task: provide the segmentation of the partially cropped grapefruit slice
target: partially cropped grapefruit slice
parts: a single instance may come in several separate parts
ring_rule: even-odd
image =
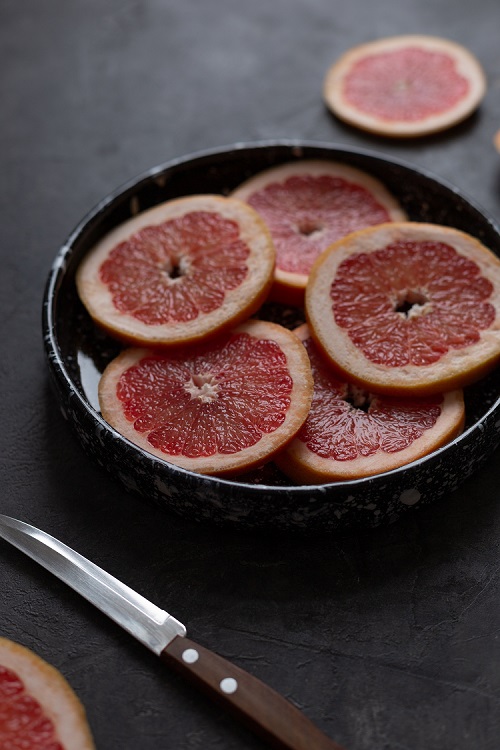
[[[465,414],[462,389],[421,399],[410,398],[400,399],[371,394],[337,377],[319,353],[309,333],[308,326],[304,324],[296,332],[307,350],[310,358],[314,381],[314,395],[310,411],[306,421],[293,441],[274,459],[282,471],[297,482],[308,484],[350,480],[382,473],[407,464],[435,450],[462,432]]]
[[[271,238],[263,220],[252,209],[242,202],[219,196],[201,195],[172,200],[140,214],[121,225],[106,236],[90,251],[79,267],[76,280],[79,294],[91,317],[111,334],[127,342],[159,346],[195,341],[237,324],[256,311],[267,295],[272,283],[275,255]]]
[[[148,452],[183,468],[205,474],[233,474],[263,463],[293,437],[306,418],[312,398],[312,376],[307,354],[302,344],[292,332],[274,323],[252,320],[210,342],[160,353],[142,349],[127,349],[108,365],[99,383],[99,398],[103,417],[121,434]]]
[[[94,745],[83,706],[63,676],[54,668],[28,649],[5,638],[0,638],[0,747],[5,750],[11,749],[36,750],[94,750]]]
[[[276,250],[275,282],[270,295],[277,301],[299,306],[303,304],[304,292],[311,266],[321,252],[333,242],[351,232],[375,224],[406,219],[406,215],[397,201],[379,180],[363,171],[343,164],[325,160],[303,160],[274,167],[259,173],[238,187],[233,193],[233,197],[245,201],[262,216],[270,230]]]
[[[483,376],[500,360],[500,260],[474,237],[457,230],[437,225],[404,222],[383,225],[354,233],[334,244],[319,258],[312,270],[306,293],[306,314],[313,337],[321,350],[346,377],[367,388],[383,393],[411,393],[421,395],[461,387]]]
[[[324,83],[324,98],[332,112],[347,123],[377,134],[399,137],[419,136],[443,130],[463,120],[477,108],[485,93],[486,83],[482,67],[474,55],[461,45],[443,38],[421,35],[408,35],[381,39],[352,48],[339,58],[328,71]]]

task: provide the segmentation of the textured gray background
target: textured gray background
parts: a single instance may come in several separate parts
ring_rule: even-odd
[[[186,622],[190,636],[257,675],[296,703],[326,732],[352,750],[498,750],[500,730],[500,511],[498,501],[498,454],[454,495],[392,526],[339,539],[310,540],[246,535],[179,520],[128,495],[85,457],[61,415],[49,389],[41,339],[40,314],[44,283],[53,258],[70,230],[100,198],[145,169],[183,154],[240,141],[299,137],[367,148],[424,167],[453,184],[493,215],[500,216],[499,165],[491,140],[500,123],[499,0],[380,0],[376,2],[325,0],[119,0],[0,0],[0,64],[1,222],[0,322],[2,326],[0,448],[1,511],[41,525]],[[35,649],[65,674],[85,704],[99,750],[237,749],[262,747],[261,743],[166,670],[146,650],[49,575],[2,542],[0,546],[0,632]],[[488,79],[488,92],[478,115],[445,134],[414,142],[394,142],[360,133],[337,122],[321,103],[321,85],[326,68],[349,46],[380,36],[416,32],[438,34],[465,44],[481,59]]]

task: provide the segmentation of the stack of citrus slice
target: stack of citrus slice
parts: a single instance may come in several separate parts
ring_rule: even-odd
[[[462,432],[465,417],[462,387],[486,374],[500,359],[500,260],[473,237],[448,227],[406,222],[382,225],[351,234],[328,248],[313,266],[306,292],[306,313],[310,328],[300,330],[311,360],[315,385],[312,407],[302,430],[278,459],[280,468],[297,481],[314,483],[368,476],[402,466],[439,448]]]
[[[241,201],[215,196],[195,196],[168,202],[125,223],[99,242],[82,262],[77,275],[78,292],[92,317],[104,328],[128,343],[146,343],[150,349],[128,348],[106,368],[98,388],[102,415],[118,432],[147,451],[181,467],[202,473],[222,475],[237,473],[264,462],[291,440],[306,418],[312,398],[312,375],[306,351],[293,334],[282,326],[262,321],[249,321],[239,326],[235,325],[259,309],[273,282],[274,248],[266,226],[255,211]]]
[[[396,468],[436,449],[459,433],[464,423],[463,387],[491,369],[500,359],[500,261],[476,239],[451,228],[398,220],[405,215],[379,182],[341,165],[305,161],[263,173],[231,197],[197,196],[170,201],[129,221],[102,239],[83,261],[76,280],[81,297],[94,320],[124,342],[144,346],[127,349],[108,365],[100,381],[99,399],[104,419],[121,434],[144,450],[182,468],[205,474],[232,476],[275,459],[283,472],[298,482],[322,482],[366,476]],[[248,318],[259,311],[273,284],[275,251],[272,238],[278,247],[283,239],[283,257],[295,257],[300,284],[276,278],[288,302],[298,288],[304,294],[308,333],[300,338],[282,325]],[[301,246],[316,234],[339,238],[324,249],[315,246],[301,267]],[[297,195],[310,196],[309,209],[300,213]],[[340,218],[339,205],[353,208],[346,221]],[[256,196],[259,212],[241,199]],[[366,228],[352,232],[357,220]],[[302,242],[289,239],[294,230]]]
[[[0,747],[4,749],[11,748],[22,748],[26,750],[94,750],[94,745],[83,706],[63,676],[53,667],[25,647],[4,638],[0,638]]]

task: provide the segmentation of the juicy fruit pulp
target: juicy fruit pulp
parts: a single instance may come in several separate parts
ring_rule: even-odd
[[[117,396],[122,404],[126,418],[134,422],[134,429],[141,433],[147,432],[150,444],[168,456],[180,455],[191,458],[212,456],[217,453],[230,454],[253,445],[261,439],[263,433],[272,432],[281,424],[290,405],[292,382],[284,354],[275,342],[256,340],[243,333],[237,336],[227,336],[222,344],[213,349],[192,353],[184,351],[172,356],[150,355],[143,358],[121,376],[117,389]],[[269,369],[273,369],[273,380],[269,380]]]
[[[337,379],[325,368],[310,339],[305,344],[310,358],[313,362],[315,381],[315,393],[310,416],[298,435],[311,451],[324,458],[333,458],[339,461],[348,461],[363,456],[370,456],[380,450],[386,453],[395,453],[403,450],[422,435],[424,431],[433,427],[441,412],[443,397],[437,394],[422,400],[397,400],[377,397]]]
[[[408,222],[383,225],[353,234],[332,246],[318,261],[313,270],[306,296],[307,314],[313,336],[319,346],[338,368],[357,382],[382,393],[413,392],[418,395],[460,387],[480,377],[497,362],[500,355],[500,261],[490,251],[469,235],[447,227]]]
[[[218,473],[241,469],[262,460],[294,435],[306,417],[312,394],[312,382],[309,363],[291,333],[273,324],[253,321],[211,343],[161,354],[142,350],[130,350],[113,362],[100,380],[100,399],[103,416],[129,438],[155,454],[178,465],[208,473]]]
[[[352,48],[342,55],[328,70],[324,83],[324,97],[327,105],[340,119],[365,130],[388,136],[401,137],[421,136],[451,127],[471,114],[478,106],[486,91],[486,79],[480,63],[465,47],[445,39],[423,35],[408,35],[381,39]]]
[[[451,349],[461,349],[478,342],[482,331],[490,326],[495,318],[495,309],[490,301],[493,290],[493,284],[482,275],[476,263],[457,253],[455,249],[445,242],[427,241],[399,241],[368,254],[362,253],[354,254],[340,264],[331,287],[332,310],[336,323],[347,332],[353,344],[372,362],[390,367],[399,367],[409,364],[423,367],[437,361]]]
[[[81,298],[94,320],[112,334],[128,342],[165,346],[198,340],[238,323],[256,310],[267,295],[272,282],[275,254],[269,233],[259,215],[244,203],[221,197],[206,195],[173,200],[142,213],[120,226],[102,239],[85,258],[77,272],[77,287]]]
[[[16,747],[37,750],[65,750],[58,739],[54,724],[45,714],[38,701],[28,694],[22,680],[12,671],[0,665],[0,748]]]
[[[57,670],[28,649],[5,638],[0,638],[0,747],[4,750],[12,749],[35,750],[94,750],[94,745],[82,705],[67,682]]]
[[[194,211],[180,217],[166,221],[159,225],[146,227],[114,248],[100,268],[100,280],[109,287],[115,307],[120,311],[150,325],[185,322],[212,311],[222,305],[226,294],[240,285],[248,274],[247,260],[250,252],[249,247],[241,240],[236,222],[205,211]]]
[[[388,210],[382,205],[363,187],[349,182],[342,177],[298,175],[290,177],[281,183],[275,182],[250,196],[248,202],[266,221],[275,242],[278,267],[285,271],[307,275],[320,252],[336,240],[352,231],[371,225],[385,222],[390,219]]]
[[[276,251],[275,281],[270,296],[278,301],[297,306],[303,305],[305,288],[310,270],[317,257],[333,242],[355,230],[385,222],[406,219],[406,215],[396,200],[378,180],[364,172],[348,165],[324,160],[301,160],[283,164],[256,174],[234,191],[233,196],[248,203],[264,220],[270,231]]]
[[[371,394],[337,377],[318,352],[309,334],[307,325],[296,331],[303,341],[311,362],[314,381],[314,393],[311,408],[307,419],[294,440],[277,460],[282,470],[293,478],[307,483],[360,478],[396,468],[430,452],[459,434],[463,427],[464,409],[462,393],[457,391],[446,395],[438,394],[422,399],[397,399]]]
[[[439,113],[456,105],[467,93],[470,87],[468,80],[456,70],[455,62],[451,56],[440,52],[425,50],[416,46],[409,46],[401,49],[368,55],[354,64],[344,81],[344,97],[359,110],[390,120],[417,121]]]

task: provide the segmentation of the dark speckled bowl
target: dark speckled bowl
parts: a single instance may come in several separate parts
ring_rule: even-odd
[[[63,414],[71,424],[86,451],[130,491],[191,519],[204,519],[251,528],[320,531],[373,526],[396,519],[409,509],[431,503],[454,489],[481,466],[500,441],[500,372],[495,372],[466,391],[467,424],[464,433],[447,446],[407,466],[372,478],[314,486],[295,486],[270,465],[237,481],[202,476],[183,470],[142,451],[112,429],[100,416],[96,393],[99,374],[120,347],[94,326],[77,298],[74,281],[75,271],[84,254],[107,232],[139,211],[171,198],[194,193],[227,193],[257,171],[291,160],[305,158],[331,158],[358,167],[378,177],[401,202],[411,219],[453,226],[474,235],[500,256],[500,234],[494,223],[453,188],[418,170],[367,152],[326,145],[294,142],[243,144],[179,159],[153,169],[106,198],[79,224],[58,253],[48,279],[43,307],[43,331],[49,368]],[[290,326],[295,322],[289,311],[270,307],[265,314]]]

